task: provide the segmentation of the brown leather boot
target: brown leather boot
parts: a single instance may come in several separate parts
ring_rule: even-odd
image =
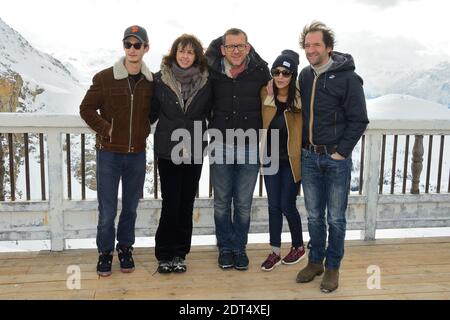
[[[327,268],[326,267],[324,276],[320,287],[322,292],[326,293],[330,293],[338,288],[339,276],[339,269],[331,269]]]
[[[299,272],[296,278],[296,282],[299,283],[306,283],[311,281],[316,277],[314,276],[319,276],[324,272],[324,268],[322,263],[317,264],[315,263],[308,262],[307,266]]]

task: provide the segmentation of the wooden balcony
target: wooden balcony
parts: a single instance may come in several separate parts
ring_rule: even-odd
[[[97,256],[96,250],[67,250],[67,240],[92,238],[96,236],[97,213],[97,200],[86,197],[84,135],[93,133],[77,115],[33,114],[1,114],[0,116],[0,148],[8,140],[8,151],[2,155],[14,154],[14,134],[23,134],[25,156],[28,149],[28,133],[39,134],[39,138],[34,138],[34,158],[40,153],[39,174],[30,174],[28,156],[24,159],[26,189],[20,197],[15,198],[14,158],[9,156],[10,198],[0,198],[0,241],[51,240],[51,252],[0,253],[0,299],[148,299],[239,300],[374,299],[450,299],[450,237],[384,240],[376,239],[377,229],[450,227],[450,180],[448,162],[448,147],[444,148],[450,135],[450,119],[403,120],[399,119],[372,119],[361,143],[359,158],[358,190],[350,195],[347,213],[347,230],[360,230],[362,240],[347,241],[345,258],[342,265],[339,290],[330,294],[324,294],[319,291],[320,278],[308,284],[296,284],[295,278],[298,271],[306,264],[306,260],[294,266],[280,266],[271,272],[262,272],[259,267],[268,253],[268,244],[249,245],[250,269],[245,272],[220,270],[217,265],[217,252],[214,246],[194,246],[188,258],[188,270],[186,274],[155,275],[156,265],[153,248],[137,248],[135,252],[136,272],[122,275],[118,269],[116,256],[112,277],[99,279],[95,271]],[[161,200],[158,195],[157,174],[154,170],[154,196],[141,199],[136,226],[136,237],[154,237],[160,214]],[[210,189],[208,197],[197,197],[194,210],[194,235],[214,235],[213,202]],[[81,134],[81,198],[72,196],[70,174],[74,169],[70,165],[70,134]],[[259,183],[259,194],[255,194],[252,207],[250,233],[263,233],[268,231],[267,199],[262,195],[263,186]],[[383,190],[386,163],[391,160],[386,155],[386,135],[394,139],[390,185],[392,190]],[[397,161],[397,135],[405,137],[403,160],[403,185],[400,192],[396,191],[401,179],[395,180],[401,161]],[[303,230],[307,231],[307,219],[302,196],[297,201],[303,224]],[[39,185],[42,196],[37,198],[30,197],[30,192]],[[409,136],[414,137],[413,155],[408,155]],[[428,136],[428,156],[424,162],[424,136]],[[433,170],[437,171],[435,189],[431,190],[430,185]],[[440,136],[440,143],[433,148],[433,136]],[[411,185],[406,185],[407,175],[412,175]],[[424,178],[419,180],[424,165]],[[77,290],[77,279],[81,279]]]
[[[360,230],[362,239],[375,240],[377,229],[419,228],[428,227],[450,227],[450,179],[445,181],[450,169],[442,164],[447,163],[448,151],[444,150],[445,136],[450,136],[450,119],[437,119],[431,118],[424,120],[372,119],[361,146],[361,154],[353,159],[359,159],[358,190],[350,195],[347,213],[347,230]],[[93,133],[77,115],[0,113],[0,133],[7,135],[9,141],[14,141],[12,134],[27,133],[39,134],[38,144],[40,150],[40,182],[38,174],[34,176],[25,170],[25,176],[35,188],[42,184],[42,199],[28,197],[29,192],[21,191],[27,194],[27,198],[15,199],[13,191],[9,199],[0,200],[0,241],[41,240],[51,240],[51,251],[64,251],[66,239],[77,239],[94,238],[96,234],[97,210],[98,205],[95,199],[85,199],[86,182],[82,173],[82,195],[81,199],[70,196],[72,190],[66,190],[71,173],[70,162],[64,161],[64,157],[69,158],[70,143],[63,143],[68,134],[88,134]],[[395,169],[397,151],[393,153],[391,188],[390,194],[382,191],[385,177],[385,135],[408,135],[415,136],[413,157],[408,157],[405,151],[404,168],[411,162],[411,168],[403,171],[403,187],[401,193],[394,192],[394,186],[401,183],[399,179],[395,180],[399,168]],[[160,214],[161,200],[158,195],[157,172],[153,169],[154,197],[143,197],[138,209],[138,219],[136,225],[136,237],[149,237],[154,236]],[[194,211],[194,234],[214,234],[213,201],[210,191],[209,196],[197,198]],[[434,163],[432,167],[437,171],[437,190],[429,190],[431,171],[431,158],[433,144],[429,143],[424,193],[418,188],[423,164],[422,135],[428,135],[431,142],[433,135],[442,136],[439,151],[439,164]],[[267,199],[262,194],[263,185],[259,184],[259,195],[256,191],[252,207],[250,233],[263,233],[268,231]],[[303,230],[307,230],[306,223],[307,219],[303,198],[299,196],[297,205],[302,216]],[[14,159],[9,156],[10,190],[15,190]],[[86,160],[83,156],[85,139],[82,139],[80,172],[85,173]],[[405,177],[412,173],[411,191],[406,193]],[[13,143],[9,143],[9,149],[13,150]],[[394,138],[394,149],[398,146]],[[89,171],[96,171],[92,166]],[[408,142],[404,150],[408,150]],[[38,150],[37,144],[33,149]],[[87,148],[92,151],[93,146]]]
[[[98,277],[95,271],[97,256],[96,250],[71,250],[59,252],[0,253],[0,299],[79,299],[94,300],[123,299],[212,300],[290,300],[328,299],[450,299],[450,236],[439,238],[425,238],[365,241],[355,240],[347,241],[345,257],[341,268],[340,285],[337,291],[329,294],[322,293],[319,289],[321,277],[317,278],[312,283],[300,284],[295,282],[297,272],[306,265],[307,259],[302,260],[299,264],[289,266],[280,265],[271,272],[262,272],[258,266],[268,253],[268,245],[258,244],[249,245],[248,252],[250,260],[250,267],[248,271],[227,270],[223,271],[217,267],[217,249],[212,246],[195,246],[187,258],[188,270],[185,274],[162,275],[155,272],[157,266],[153,248],[137,248],[135,252],[136,270],[131,274],[121,274],[116,256],[114,260],[112,277],[104,278]],[[78,283],[70,281],[73,276],[71,272],[74,268],[81,270],[80,288],[71,290]],[[377,289],[376,275],[380,275]],[[289,244],[283,244],[285,251]]]

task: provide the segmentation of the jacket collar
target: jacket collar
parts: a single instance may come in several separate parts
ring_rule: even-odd
[[[222,44],[222,36],[221,36],[211,42],[207,49],[205,53],[205,57],[207,58],[208,64],[210,68],[217,72],[222,73],[222,60],[223,56],[220,48]],[[254,69],[255,67],[262,66],[267,66],[267,62],[261,58],[259,54],[256,51],[250,43],[251,48],[247,58],[249,58],[247,67],[249,71]]]
[[[170,67],[161,62],[161,71],[160,69],[161,77],[161,81],[175,93],[179,100],[180,104],[184,106],[184,102],[182,98],[181,90],[181,86],[179,84],[176,80]],[[200,77],[194,87],[192,93],[193,93],[186,103],[186,108],[188,107],[199,90],[205,86],[208,80],[209,73],[206,69],[204,72],[200,74]]]
[[[264,106],[275,107],[276,109],[275,99],[274,95],[267,95],[263,103]]]
[[[129,76],[124,64],[124,62],[125,56],[120,59],[115,63],[113,67],[114,79],[116,80],[120,80],[125,79]],[[151,72],[148,68],[144,62],[142,62],[141,72],[145,77],[148,81],[152,82],[153,81],[153,77]]]

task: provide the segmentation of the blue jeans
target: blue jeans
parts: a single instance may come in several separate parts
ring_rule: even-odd
[[[120,214],[117,230],[117,236],[118,246],[123,247],[128,247],[133,245],[135,241],[135,223],[137,215],[136,212],[140,197],[142,196],[146,167],[146,156],[145,151],[135,154],[124,154],[116,153],[105,150],[98,150],[97,155],[97,191],[99,216],[96,241],[99,252],[114,251],[115,235],[115,220],[117,213],[118,192],[119,182],[122,178],[122,210]]]
[[[281,248],[281,237],[283,221],[283,214],[286,216],[291,234],[292,247],[299,247],[303,245],[301,218],[296,206],[296,201],[299,190],[300,182],[294,183],[293,176],[290,166],[280,166],[277,174],[273,175],[265,175],[264,179],[268,197],[269,224],[270,240],[270,246]]]
[[[325,258],[325,267],[333,269],[338,269],[344,254],[344,244],[346,228],[346,212],[348,201],[348,195],[350,184],[352,161],[351,156],[341,161],[332,159],[330,155],[326,154],[319,155],[304,149],[302,151],[302,184],[304,192],[305,206],[308,213],[308,226],[310,237],[309,247],[310,245],[309,261],[313,263],[322,263]],[[328,237],[328,246],[326,249],[327,233],[325,218],[325,209],[327,209]]]
[[[236,148],[223,148],[223,155],[232,152],[231,157],[234,157],[235,163],[233,164],[210,164],[210,171],[212,182],[214,189],[214,208],[215,230],[218,246],[220,251],[239,252],[245,252],[250,224],[250,218],[252,201],[259,170],[259,164],[247,161],[243,164],[236,164],[238,157]],[[246,149],[245,156],[248,160],[250,153],[258,151]],[[233,205],[233,215],[232,212],[232,203]]]

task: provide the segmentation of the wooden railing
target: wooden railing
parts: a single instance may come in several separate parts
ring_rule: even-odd
[[[2,190],[0,198],[0,240],[36,240],[51,239],[52,250],[63,250],[65,239],[94,238],[96,231],[97,203],[95,198],[86,199],[86,149],[85,144],[91,140],[92,132],[78,115],[0,113],[0,179]],[[369,127],[355,150],[353,161],[359,165],[354,174],[356,182],[349,200],[348,217],[348,229],[361,230],[362,238],[368,240],[375,239],[377,229],[450,226],[450,187],[449,152],[445,153],[445,138],[450,135],[450,120],[393,121],[389,120],[371,120]],[[154,236],[161,205],[156,170],[152,170],[152,184],[140,203],[136,228],[138,236]],[[206,196],[199,195],[196,201],[194,216],[194,234],[213,234],[214,228],[212,190],[209,184]],[[262,179],[259,180],[253,204],[251,232],[268,232],[267,201],[264,197]],[[79,198],[73,197],[72,176],[74,170],[71,159],[74,153],[72,145],[75,135],[80,135],[79,172],[81,194]],[[40,177],[30,178],[30,150],[32,146]],[[421,179],[423,166],[424,136],[428,136],[428,151],[426,163],[425,179]],[[433,140],[434,136],[440,136],[438,161],[433,161]],[[300,193],[298,205],[305,228],[307,220],[302,197]],[[398,161],[399,139],[405,138],[403,162]],[[23,170],[23,191],[18,190],[17,171],[18,166]],[[397,166],[402,166],[401,186],[397,187]],[[386,155],[393,137],[392,164]],[[36,200],[30,195],[34,188],[40,188],[40,197]],[[150,150],[150,166],[154,167],[156,160]],[[410,139],[413,135],[415,141],[410,155]],[[436,181],[431,180],[433,170],[437,170]],[[22,149],[17,157],[9,155],[15,155],[17,146]],[[384,173],[387,166],[392,168],[389,174]],[[449,172],[449,181],[441,178]],[[391,185],[386,195],[385,185]]]

